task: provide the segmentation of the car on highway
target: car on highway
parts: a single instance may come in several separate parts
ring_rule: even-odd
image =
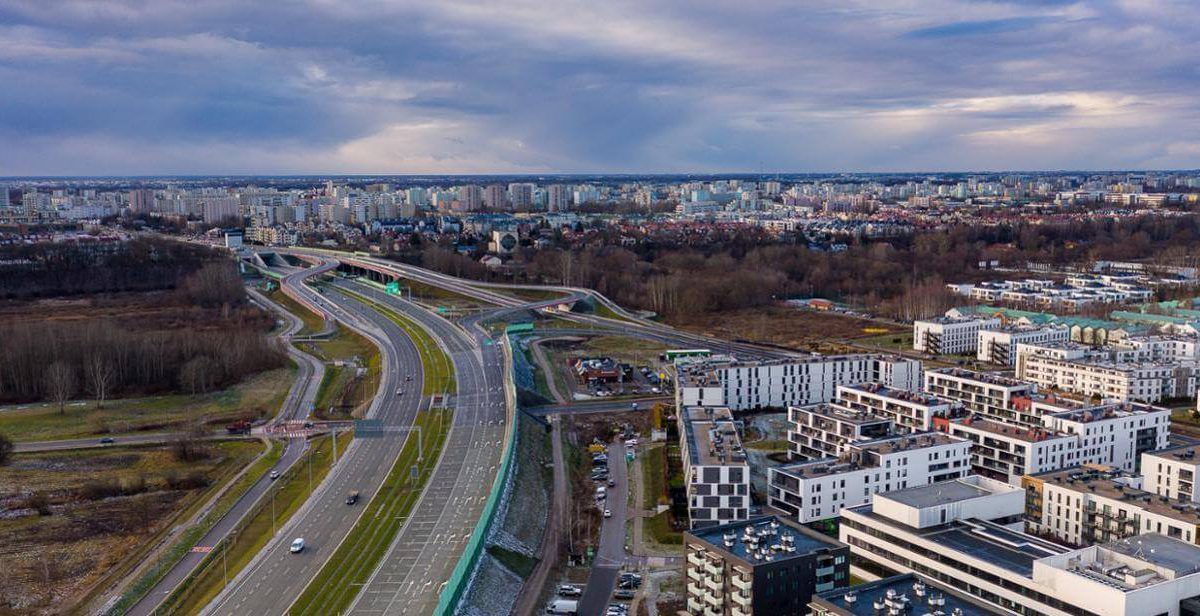
[[[570,597],[577,597],[582,595],[583,591],[579,586],[571,584],[565,584],[559,586],[557,593],[559,596]]]
[[[398,389],[397,388],[395,396],[399,396],[403,395],[403,391],[402,389]]]
[[[111,437],[104,437],[100,439],[100,443],[103,444],[111,444],[115,443],[115,440]]]
[[[412,376],[410,375],[406,375],[405,380],[407,382],[412,380]]]
[[[280,477],[280,473],[276,470],[272,470],[269,474],[269,479],[273,481],[279,478]]]
[[[289,550],[292,553],[298,553],[302,552],[305,548],[305,542],[303,538],[295,538],[291,544]]]
[[[358,501],[360,494],[357,490],[349,493],[345,500],[345,505],[354,505]]]

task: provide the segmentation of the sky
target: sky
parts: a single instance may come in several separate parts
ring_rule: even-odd
[[[151,175],[155,174],[855,172],[1198,168],[1200,164],[1200,15],[1193,0],[1007,0],[750,0],[583,0],[0,0],[0,175]]]

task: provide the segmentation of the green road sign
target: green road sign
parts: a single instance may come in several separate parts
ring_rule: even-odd
[[[395,281],[387,282],[385,289],[387,294],[392,295],[400,295],[400,290],[399,283]]]

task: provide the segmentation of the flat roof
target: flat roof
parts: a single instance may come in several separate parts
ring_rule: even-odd
[[[965,427],[975,429],[998,436],[1026,442],[1039,442],[1059,438],[1070,438],[1070,436],[1046,429],[1029,428],[1005,423],[990,419],[976,416],[968,418],[956,424]]]
[[[1129,486],[1117,480],[1130,476],[1122,471],[1075,466],[1069,468],[1032,475],[1046,483],[1081,493],[1095,494],[1114,500],[1127,502],[1131,505],[1152,513],[1178,520],[1187,524],[1200,525],[1200,511],[1194,504],[1174,499],[1169,499],[1141,489]]]
[[[727,407],[688,407],[683,410],[684,427],[689,444],[689,452],[692,464],[709,466],[732,465],[746,465],[747,461],[732,413]]]
[[[911,606],[909,613],[919,614],[940,612],[948,614],[960,609],[962,616],[1000,616],[1014,613],[983,603],[931,580],[912,573],[908,573],[861,584],[847,588],[834,589],[814,594],[813,602],[839,616],[876,616],[880,613],[873,607],[876,602],[885,602],[889,599]],[[901,596],[907,598],[907,602],[900,600]]]
[[[967,380],[972,380],[992,385],[1012,388],[1033,389],[1035,385],[1031,383],[995,373],[980,372],[954,367],[949,368],[930,370],[925,373],[930,374],[939,374]]]
[[[917,486],[880,494],[880,498],[886,498],[912,507],[923,508],[946,504],[989,495],[995,492],[982,487],[957,479],[927,485]]]
[[[836,404],[824,403],[820,404],[802,407],[792,407],[798,411],[811,413],[818,416],[827,417],[837,421],[858,425],[892,422],[892,419],[866,411],[850,409]]]
[[[758,547],[770,550],[773,561],[805,556],[812,553],[842,547],[846,545],[834,539],[803,528],[790,521],[777,516],[767,516],[750,520],[690,530],[689,534],[713,547],[737,557],[752,565],[763,563],[754,559],[751,537],[756,538]],[[795,547],[794,552],[783,549],[789,543]]]
[[[1200,546],[1158,534],[1144,534],[1116,541],[1102,547],[1146,562],[1171,571],[1177,578],[1200,571]]]
[[[954,405],[957,401],[947,398],[943,398],[933,394],[922,392],[916,392],[888,387],[878,383],[863,383],[859,384],[847,384],[839,385],[838,388],[867,394],[893,400],[911,403],[924,406],[933,406]]]
[[[1200,460],[1196,457],[1200,449],[1200,443],[1193,443],[1173,446],[1149,452],[1145,454],[1164,458],[1172,458],[1182,461],[1187,461],[1194,464],[1200,464]]]

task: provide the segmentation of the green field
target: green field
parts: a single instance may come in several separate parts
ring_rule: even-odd
[[[665,504],[667,500],[665,484],[667,460],[666,459],[666,447],[653,447],[646,450],[640,458],[642,466],[643,490],[642,500],[644,508],[651,509],[660,504]]]
[[[277,284],[275,289],[265,295],[286,310],[301,319],[304,325],[295,335],[302,336],[318,333],[324,328],[324,321],[323,317],[314,313],[284,293]]]
[[[216,548],[199,568],[158,610],[158,614],[197,614],[224,588],[226,571],[230,580],[246,566],[274,535],[274,529],[282,527],[307,499],[328,473],[333,464],[331,436],[323,436],[313,440],[309,452],[286,473],[272,485],[275,492],[273,511],[269,495],[234,533],[230,541]],[[344,432],[338,435],[338,451],[340,456],[351,443],[352,432]],[[309,477],[310,463],[312,471],[311,484]],[[222,553],[222,546],[228,552]],[[267,465],[259,473],[265,472]]]
[[[664,545],[682,545],[682,533],[678,531],[673,530],[670,523],[671,515],[671,511],[665,511],[661,513],[644,519],[643,522],[643,528],[647,536],[656,543]]]
[[[52,404],[34,404],[0,408],[0,432],[15,441],[37,441],[67,439],[141,432],[169,432],[179,430],[197,422],[219,424],[241,418],[257,418],[271,415],[278,411],[294,377],[294,367],[260,373],[226,390],[200,395],[176,395],[110,400],[100,409],[91,401],[69,402],[63,414]]]
[[[415,425],[421,426],[424,458],[419,459],[416,432],[410,433],[398,458],[377,494],[372,497],[352,530],[290,609],[289,614],[340,614],[347,608],[372,573],[403,526],[419,499],[424,486],[434,471],[452,424],[452,411],[445,409],[433,409],[419,413]],[[411,470],[418,468],[416,481],[411,479]]]

